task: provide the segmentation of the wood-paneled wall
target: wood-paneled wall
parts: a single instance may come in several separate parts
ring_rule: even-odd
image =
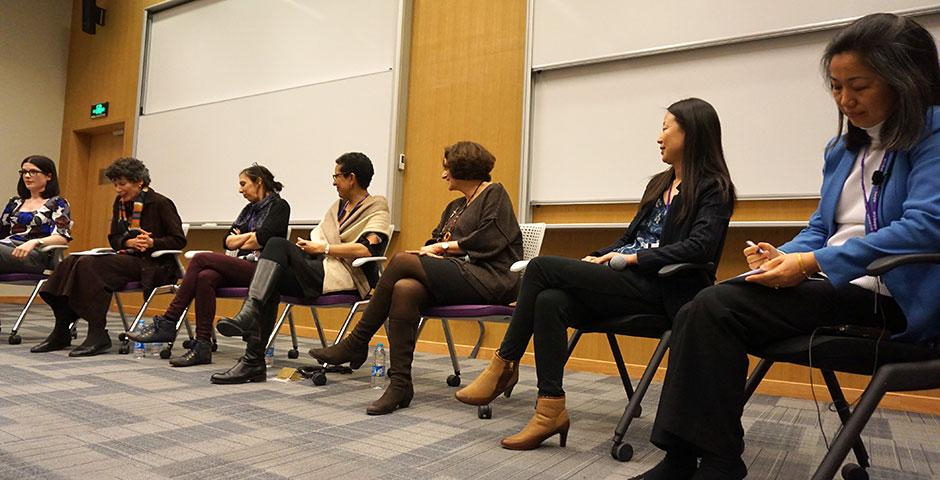
[[[441,209],[457,195],[447,191],[440,177],[443,147],[459,140],[474,140],[488,147],[498,159],[493,176],[516,198],[519,184],[525,44],[525,0],[415,0],[412,30],[404,176],[400,230],[392,244],[392,252],[421,245],[438,220]],[[91,209],[82,190],[86,175],[95,174],[87,169],[88,135],[123,128],[123,154],[131,154],[138,78],[143,9],[158,0],[98,0],[108,11],[108,24],[91,37],[80,30],[80,0],[75,0],[62,149],[63,176],[78,219]],[[543,206],[534,210],[535,220],[559,223],[580,222],[627,222],[635,209],[628,205],[588,206]],[[549,231],[542,252],[577,257],[616,238],[621,232],[614,230]],[[816,206],[814,201],[741,202],[735,215],[735,220],[805,220]],[[719,277],[726,277],[744,269],[740,254],[745,238],[781,243],[797,231],[790,229],[734,229],[729,233]],[[585,336],[569,364],[570,368],[616,373],[606,342],[598,336]],[[807,369],[789,366],[774,367],[764,384],[764,391],[805,397],[810,394]],[[940,391],[892,396],[884,405],[913,410],[940,412]],[[646,363],[653,348],[651,342],[632,339],[619,340],[634,372]],[[462,352],[467,352],[477,336],[475,322],[453,322],[454,332]],[[436,321],[423,333],[419,350],[446,352]],[[218,233],[199,231],[190,234],[190,248],[217,248]],[[498,345],[505,327],[489,324],[484,340],[484,357]],[[111,116],[103,120],[89,120],[87,109],[93,102],[111,101]],[[309,313],[299,312],[300,333],[313,334]],[[324,320],[328,331],[337,328],[340,315],[325,315]],[[231,313],[239,304],[228,301],[219,310],[219,314]],[[864,378],[847,378],[849,387],[864,386]]]

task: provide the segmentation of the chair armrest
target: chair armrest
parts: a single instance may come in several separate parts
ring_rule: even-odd
[[[156,258],[160,257],[164,255],[178,255],[183,253],[183,251],[181,250],[157,250],[159,251],[154,251],[151,255],[152,258]]]
[[[510,269],[511,272],[517,272],[515,273],[521,272],[526,269],[527,266],[530,260],[522,260],[514,262],[511,266]]]
[[[198,254],[205,253],[212,253],[212,251],[210,250],[191,250],[184,253],[183,257],[190,260]]]
[[[929,254],[915,254],[893,255],[880,258],[870,263],[867,267],[867,274],[871,276],[879,276],[901,265],[924,263],[940,264],[940,253],[931,253]]]
[[[683,272],[697,270],[709,272],[714,270],[715,266],[713,262],[708,262],[706,263],[680,263],[667,265],[661,268],[658,272],[659,277],[668,277]]]
[[[99,253],[103,253],[114,252],[114,250],[110,247],[97,247],[99,248],[94,248],[87,250],[87,252],[96,254]]]
[[[387,257],[383,256],[378,256],[374,257],[363,257],[357,258],[352,262],[352,266],[357,268],[361,267],[367,263],[380,262],[387,260]]]
[[[42,247],[38,250],[41,252],[48,252],[56,250],[64,250],[68,248],[68,245],[47,245]]]

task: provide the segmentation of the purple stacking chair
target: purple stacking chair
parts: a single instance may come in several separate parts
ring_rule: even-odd
[[[447,385],[454,387],[459,386],[461,382],[459,364],[448,320],[476,320],[479,328],[479,334],[475,344],[470,354],[470,358],[475,358],[479,351],[485,331],[485,321],[493,321],[507,323],[511,318],[514,310],[514,306],[504,305],[448,305],[444,306],[432,306],[422,311],[418,326],[418,336],[429,318],[440,318],[454,373],[447,378]],[[529,260],[538,256],[544,237],[546,223],[528,223],[519,225],[523,238],[523,256],[524,260],[517,262],[511,267],[511,271],[515,273],[523,271]]]
[[[0,283],[16,285],[32,286],[34,287],[27,301],[14,324],[8,339],[9,344],[16,345],[22,343],[22,338],[18,333],[19,329],[29,310],[33,304],[43,284],[47,281],[53,270],[63,258],[64,250],[68,248],[67,245],[50,245],[40,248],[41,252],[53,251],[52,269],[48,269],[40,273],[10,273],[0,274]],[[75,338],[74,324],[72,330],[73,338]]]

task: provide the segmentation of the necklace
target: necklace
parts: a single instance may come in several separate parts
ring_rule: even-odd
[[[464,204],[454,210],[448,218],[447,222],[445,222],[444,228],[441,237],[443,241],[449,241],[451,238],[451,232],[459,219],[485,182],[480,182],[468,198]]]

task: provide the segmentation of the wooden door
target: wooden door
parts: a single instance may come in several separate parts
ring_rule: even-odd
[[[105,168],[123,155],[124,142],[123,129],[92,134],[80,134],[80,141],[87,149],[87,156],[81,155],[80,165],[75,165],[81,174],[70,179],[69,186],[78,191],[64,193],[71,203],[74,223],[73,234],[74,239],[70,246],[70,251],[74,252],[90,248],[108,246],[107,237],[110,225],[111,209],[115,193],[111,183],[102,175]]]

